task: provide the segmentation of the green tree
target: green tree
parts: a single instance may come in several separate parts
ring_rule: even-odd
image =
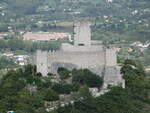
[[[8,40],[7,44],[8,48],[9,48],[13,51],[18,50],[20,49],[21,51],[24,47],[23,40],[15,38],[13,39]]]
[[[70,71],[65,68],[61,67],[60,68],[59,67],[57,71],[60,76],[60,78],[63,79],[61,80],[66,79],[70,77],[69,73],[70,75]]]
[[[83,69],[79,70],[74,70],[72,71],[73,79],[74,84],[75,83],[79,83],[83,85],[84,84],[85,84],[89,87],[98,87],[98,88],[102,86],[103,82],[102,78],[99,76],[93,73],[87,69],[81,70]]]
[[[70,94],[71,92],[72,90],[73,92],[73,86],[69,84],[54,84],[52,87],[53,90],[59,94]]]
[[[55,101],[59,100],[59,96],[56,92],[51,89],[48,89],[45,93],[44,100],[47,101]]]

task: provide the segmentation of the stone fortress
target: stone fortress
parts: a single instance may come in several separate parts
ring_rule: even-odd
[[[34,61],[36,66],[37,66],[37,72],[41,72],[43,76],[47,76],[48,73],[52,73],[57,74],[57,70],[59,67],[63,67],[68,69],[71,70],[75,68],[76,69],[84,69],[86,68],[100,76],[102,76],[104,80],[103,88],[106,89],[108,85],[119,85],[123,87],[125,87],[125,82],[122,77],[120,73],[120,68],[117,64],[117,58],[116,53],[113,49],[109,49],[107,48],[98,41],[92,41],[91,38],[91,33],[90,22],[86,20],[76,20],[78,21],[74,21],[74,44],[64,43],[62,45],[60,49],[61,50],[55,51],[49,51],[51,52],[38,50],[36,53]]]

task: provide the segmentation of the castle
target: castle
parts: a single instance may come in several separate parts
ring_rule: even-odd
[[[113,49],[109,49],[107,48],[98,41],[92,41],[91,38],[91,33],[90,22],[85,20],[79,21],[79,20],[74,22],[74,44],[64,43],[62,45],[60,49],[61,50],[55,51],[49,51],[51,52],[38,50],[36,53],[35,58],[35,63],[37,67],[37,72],[41,72],[43,76],[47,76],[48,73],[52,73],[57,74],[57,70],[59,67],[63,67],[68,69],[71,70],[75,68],[78,69],[82,68],[82,69],[86,68],[100,76],[102,76],[104,80],[103,88],[107,88],[108,85],[119,85],[123,87],[125,87],[125,82],[122,77],[120,73],[120,68],[117,64],[117,58],[116,53]]]

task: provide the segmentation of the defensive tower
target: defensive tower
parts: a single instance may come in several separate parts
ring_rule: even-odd
[[[35,56],[36,56],[36,60],[37,72],[41,72],[43,76],[47,76],[48,73],[52,73],[57,74],[57,70],[59,67],[63,67],[68,69],[71,70],[75,68],[77,69],[86,68],[100,76],[104,76],[104,82],[103,86],[104,90],[109,84],[112,85],[120,85],[125,88],[125,82],[122,77],[120,73],[120,68],[117,64],[117,56],[115,50],[106,48],[106,47],[97,41],[91,41],[91,33],[90,22],[86,20],[74,21],[74,43],[73,45],[68,43],[62,44],[61,49],[57,51],[50,52],[38,50]]]
[[[74,46],[90,46],[91,44],[91,31],[90,27],[91,25],[89,21],[87,20],[83,20],[85,21],[77,20],[79,21],[74,21]]]

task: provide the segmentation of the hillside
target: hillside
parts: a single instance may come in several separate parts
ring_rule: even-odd
[[[96,39],[103,40],[101,35],[105,36],[106,40],[109,35],[108,34],[114,35],[118,35],[117,39],[118,38],[121,38],[125,40],[138,40],[145,41],[149,40],[150,32],[150,17],[149,19],[150,11],[150,1],[148,0],[100,0],[102,1],[96,0],[74,0],[76,1],[68,0],[3,0],[0,4],[1,7],[0,12],[1,13],[0,18],[1,16],[0,23],[0,30],[1,32],[6,31],[8,31],[8,27],[10,27],[14,30],[47,30],[54,29],[58,22],[66,22],[71,21],[77,18],[90,18],[93,22],[94,39]],[[100,32],[102,33],[97,36],[96,34]]]
[[[0,113],[5,113],[12,110],[16,113],[150,113],[150,57],[150,0],[0,0]],[[42,74],[37,72],[36,66],[31,65],[19,66],[19,61],[13,56],[25,55],[30,56],[35,53],[39,49],[49,51],[57,51],[62,43],[70,43],[69,40],[65,39],[53,41],[32,41],[23,39],[23,34],[30,32],[56,32],[61,31],[73,34],[73,19],[87,19],[91,20],[92,40],[101,40],[106,47],[111,48],[117,51],[117,61],[121,67],[121,73],[125,82],[126,87],[124,88],[117,86],[108,86],[109,91],[98,97],[93,97],[88,88],[96,88],[100,91],[102,88],[104,78],[96,75],[87,69],[75,69],[71,70],[61,67],[57,70],[58,75],[50,73],[46,76],[42,76]],[[6,57],[6,54],[11,56]],[[94,61],[89,58],[89,60]]]
[[[102,78],[92,73],[86,69],[75,70],[69,71],[64,68],[59,69],[58,73],[59,73],[61,78],[61,82],[59,83],[54,82],[55,75],[51,74],[50,73],[47,77],[43,77],[40,73],[35,73],[36,69],[35,66],[28,65],[23,68],[16,71],[10,71],[2,77],[0,84],[0,112],[5,113],[9,110],[13,110],[16,113],[150,113],[150,93],[149,95],[150,79],[146,75],[141,65],[135,62],[130,60],[126,60],[123,65],[121,71],[126,82],[126,88],[124,89],[120,87],[110,87],[110,91],[103,95],[99,97],[93,98],[87,88],[96,87],[101,87],[102,83]],[[66,83],[67,78],[71,76],[73,77],[73,82],[70,84]],[[74,104],[69,104],[65,106],[61,106],[62,102],[66,103],[71,101],[74,100]],[[63,95],[67,99],[63,99]],[[54,107],[59,109],[51,109]],[[48,108],[51,112],[47,112]]]
[[[18,12],[18,15],[22,13],[27,15],[30,14],[35,14],[37,8],[47,6],[48,9],[49,7],[49,11],[46,12],[48,13],[54,10],[54,13],[57,13],[65,11],[67,12],[68,11],[73,12],[77,11],[81,13],[82,14],[78,16],[85,16],[89,17],[89,16],[93,17],[104,16],[104,15],[109,16],[107,15],[111,16],[123,18],[128,18],[133,17],[132,13],[133,14],[135,10],[139,10],[138,11],[136,15],[136,18],[148,18],[145,16],[149,14],[145,12],[149,12],[150,2],[149,0],[111,0],[91,0],[93,1],[87,0],[73,0],[75,1],[69,0],[3,0],[0,2],[6,5],[6,10],[7,10],[17,15]],[[135,18],[131,18],[134,19],[135,21]],[[141,13],[143,12],[144,14]]]

